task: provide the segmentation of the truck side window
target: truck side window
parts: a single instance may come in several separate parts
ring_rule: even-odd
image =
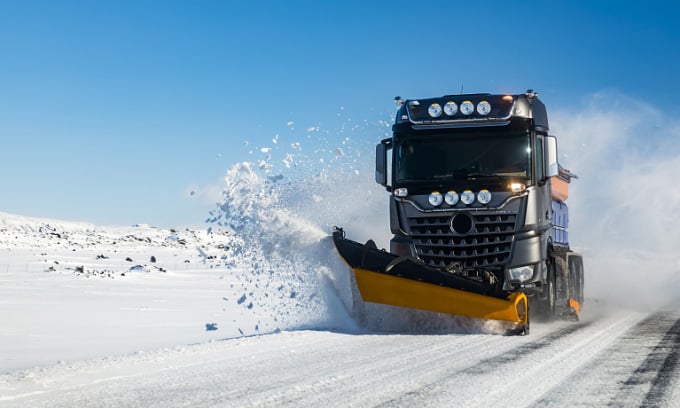
[[[544,155],[544,140],[543,136],[538,136],[536,140],[536,173],[537,181],[541,182],[545,179],[545,175],[544,168],[545,170]]]

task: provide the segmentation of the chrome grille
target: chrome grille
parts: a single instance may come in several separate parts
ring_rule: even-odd
[[[463,267],[470,268],[476,267],[493,269],[507,263],[510,257],[517,216],[517,213],[487,214],[469,213],[475,225],[470,232],[463,236],[453,233],[450,228],[452,214],[447,215],[437,214],[425,214],[421,213],[408,218],[410,233],[416,248],[418,257],[434,267],[445,267],[454,262],[459,262]]]

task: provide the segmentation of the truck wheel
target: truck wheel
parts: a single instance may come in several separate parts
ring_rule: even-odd
[[[570,285],[569,296],[578,302],[579,306],[579,311],[574,311],[575,317],[578,320],[578,313],[583,306],[584,298],[584,273],[582,259],[580,255],[574,254],[570,254],[569,259],[569,280]]]
[[[570,282],[569,269],[565,258],[559,256],[553,257],[555,277],[555,293],[556,295],[555,300],[557,305],[566,304],[570,297]]]
[[[548,266],[548,274],[547,281],[544,286],[543,293],[540,297],[536,296],[531,299],[535,300],[531,306],[531,310],[535,312],[535,315],[538,320],[548,322],[553,320],[555,316],[556,293],[555,276],[553,269],[553,266]]]
[[[584,300],[584,271],[582,258],[579,256],[575,261],[575,266],[577,287],[575,295],[578,302],[583,306]]]
[[[555,263],[556,300],[555,313],[555,318],[560,320],[577,321],[579,316],[572,310],[570,304],[570,299],[576,299],[577,295],[577,286],[578,282],[573,269],[567,262],[566,256],[564,257],[557,256],[553,258]]]
[[[579,271],[580,273],[579,298],[579,302],[583,305],[585,298],[584,293],[585,279],[585,275],[583,267],[582,263]]]
[[[546,316],[550,321],[554,320],[555,316],[555,308],[557,296],[556,284],[555,279],[555,273],[552,271],[550,271],[548,277],[548,291]]]

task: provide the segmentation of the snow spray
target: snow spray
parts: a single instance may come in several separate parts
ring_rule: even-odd
[[[349,269],[335,251],[330,235],[336,225],[352,230],[358,239],[368,239],[380,235],[389,238],[386,194],[372,180],[374,140],[380,140],[386,129],[385,123],[379,121],[336,131],[331,138],[318,128],[307,129],[313,140],[302,135],[298,138],[276,136],[268,146],[252,148],[250,160],[233,165],[227,172],[221,200],[208,219],[211,227],[227,230],[229,238],[227,252],[223,258],[225,266],[237,275],[242,295],[236,301],[258,318],[257,332],[264,333],[277,330],[313,328],[349,330],[355,327],[347,311],[351,309]]]
[[[590,95],[575,111],[553,110],[551,129],[560,141],[560,162],[580,176],[571,183],[570,208],[570,245],[584,253],[586,302],[585,311],[594,306],[588,302],[601,300],[633,309],[658,307],[680,296],[679,252],[680,234],[677,219],[680,214],[680,191],[677,187],[677,171],[680,167],[680,127],[651,106],[619,94],[609,92]]]

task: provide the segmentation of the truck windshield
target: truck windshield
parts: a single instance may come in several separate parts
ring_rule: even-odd
[[[396,182],[411,182],[454,179],[499,178],[529,179],[531,172],[531,149],[529,133],[523,132],[505,133],[495,132],[483,133],[424,135],[414,135],[400,138],[395,150]]]

